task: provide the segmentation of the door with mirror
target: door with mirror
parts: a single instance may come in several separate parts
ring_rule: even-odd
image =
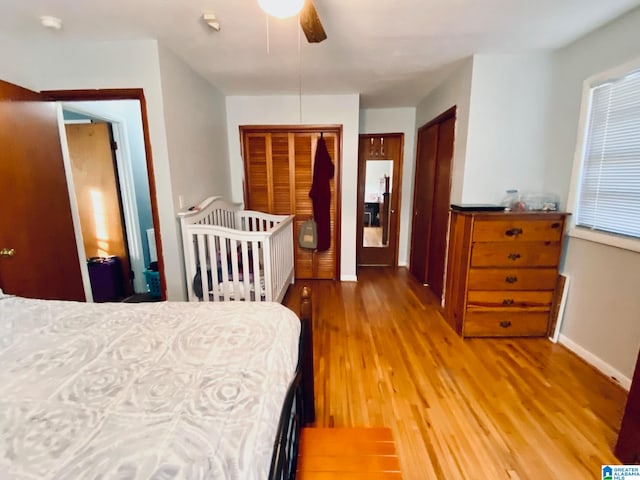
[[[403,146],[403,134],[364,134],[359,136],[358,198],[357,265],[397,265],[402,162]]]

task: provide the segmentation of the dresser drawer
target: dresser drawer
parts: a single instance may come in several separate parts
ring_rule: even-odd
[[[541,310],[550,310],[553,299],[554,291],[478,291],[472,290],[468,292],[467,305],[467,310],[483,310],[499,308],[525,308]]]
[[[467,312],[465,319],[463,336],[546,336],[549,316],[549,312],[540,312],[528,313],[515,311],[511,312],[498,311],[500,312]]]
[[[513,242],[544,241],[559,242],[562,236],[564,223],[562,219],[557,217],[552,219],[532,220],[520,219],[516,218],[510,219],[479,219],[475,221],[473,229],[473,242]]]
[[[557,270],[554,268],[471,268],[469,271],[468,290],[554,290],[557,279]]]
[[[536,266],[545,267],[543,266],[555,267],[558,263],[561,248],[559,242],[518,242],[514,243],[501,242],[497,243],[477,243],[472,246],[471,267],[485,267]]]

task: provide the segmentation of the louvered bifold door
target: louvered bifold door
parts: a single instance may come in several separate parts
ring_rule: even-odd
[[[246,208],[276,214],[295,214],[294,231],[295,259],[295,277],[301,279],[332,279],[337,278],[336,262],[338,249],[336,244],[337,240],[336,222],[337,216],[337,198],[336,183],[339,176],[339,133],[326,132],[323,134],[330,156],[336,168],[334,178],[331,182],[331,246],[328,251],[320,253],[299,247],[297,239],[302,223],[313,216],[312,204],[309,194],[312,183],[313,163],[320,131],[310,131],[296,132],[292,130],[288,131],[243,132],[243,141],[246,173],[245,186]]]
[[[250,133],[245,135],[244,140],[245,164],[245,193],[247,201],[246,209],[271,213],[271,204],[268,198],[272,195],[271,188],[271,158],[270,145],[271,141],[270,134],[262,133]]]

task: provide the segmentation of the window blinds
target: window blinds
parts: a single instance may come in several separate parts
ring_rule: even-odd
[[[640,68],[618,79],[592,87],[590,110],[586,135],[576,219],[576,224],[582,227],[634,237],[640,237]]]

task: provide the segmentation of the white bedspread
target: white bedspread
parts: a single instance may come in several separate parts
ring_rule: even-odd
[[[268,474],[277,425],[285,393],[293,377],[298,355],[299,320],[292,312],[276,303],[221,303],[91,304],[0,297],[0,479],[213,479],[264,480]]]

